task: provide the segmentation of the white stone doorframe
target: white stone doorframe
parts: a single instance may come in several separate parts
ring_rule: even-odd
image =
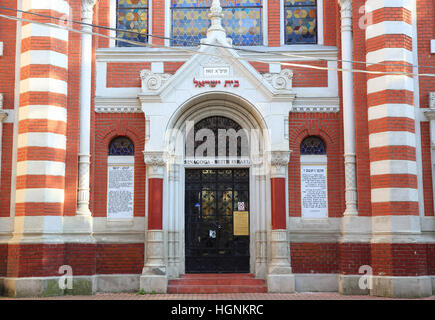
[[[267,157],[262,156],[267,152],[268,133],[265,123],[258,112],[247,102],[243,103],[217,99],[211,93],[207,99],[201,102],[189,102],[182,106],[170,121],[166,135],[168,150],[166,151],[168,155],[167,174],[164,180],[164,195],[163,220],[165,259],[168,269],[168,278],[176,278],[181,274],[185,273],[185,208],[184,204],[185,186],[184,174],[186,168],[208,168],[212,167],[249,168],[250,173],[250,271],[258,278],[266,278],[268,261],[270,261],[270,240],[271,227],[270,177]],[[230,118],[235,121],[244,129],[249,130],[256,129],[262,137],[255,142],[259,148],[251,147],[251,165],[231,165],[227,166],[217,165],[192,165],[184,164],[185,141],[184,136],[187,120],[196,122],[211,116],[222,116]]]

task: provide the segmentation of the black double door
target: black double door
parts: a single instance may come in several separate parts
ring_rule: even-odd
[[[185,169],[185,261],[186,273],[249,273],[249,235],[234,235],[233,216],[234,211],[249,211],[249,169]]]

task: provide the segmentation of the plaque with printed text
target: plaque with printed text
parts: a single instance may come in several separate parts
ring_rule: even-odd
[[[301,198],[302,218],[327,218],[327,169],[326,165],[301,165]]]
[[[108,168],[108,183],[107,216],[110,219],[124,219],[133,218],[134,181],[134,165],[110,165]]]
[[[249,234],[249,212],[247,211],[234,211],[233,214],[233,230],[234,228],[233,235],[236,236],[248,236]]]

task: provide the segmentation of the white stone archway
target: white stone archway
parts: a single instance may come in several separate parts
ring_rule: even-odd
[[[213,92],[192,98],[182,105],[169,122],[166,135],[168,150],[168,170],[165,200],[166,206],[163,213],[163,226],[166,236],[168,277],[176,277],[185,271],[184,258],[184,242],[185,236],[184,232],[185,214],[184,198],[185,190],[184,173],[186,168],[208,168],[212,167],[245,168],[250,168],[250,272],[261,278],[265,278],[267,270],[268,236],[270,232],[270,189],[268,164],[266,154],[268,148],[268,131],[265,122],[260,114],[250,103],[235,95],[221,92]],[[226,165],[191,165],[184,162],[186,123],[190,121],[196,122],[211,116],[223,116],[231,119],[238,123],[241,127],[249,132],[255,130],[255,139],[250,139],[250,164],[236,165],[232,164]]]

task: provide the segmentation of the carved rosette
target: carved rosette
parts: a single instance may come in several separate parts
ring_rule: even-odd
[[[159,178],[163,179],[166,166],[167,162],[167,156],[166,152],[154,151],[144,151],[144,160],[147,167],[148,178]]]
[[[82,0],[82,8],[81,12],[82,16],[82,22],[87,23],[92,23],[93,15],[93,9],[97,1],[98,0]],[[83,26],[83,28],[92,28],[89,26]]]
[[[271,176],[271,178],[285,178],[286,176],[286,170],[287,170],[290,157],[290,151],[271,151],[270,154]]]
[[[292,83],[293,73],[292,71],[288,69],[284,69],[278,74],[271,73],[267,73],[263,75],[263,78],[271,84],[274,89],[279,90],[291,90],[292,88]]]
[[[150,70],[146,69],[141,71],[140,75],[142,82],[142,90],[143,92],[159,90],[170,77],[171,76],[170,74],[160,73],[154,73]]]

